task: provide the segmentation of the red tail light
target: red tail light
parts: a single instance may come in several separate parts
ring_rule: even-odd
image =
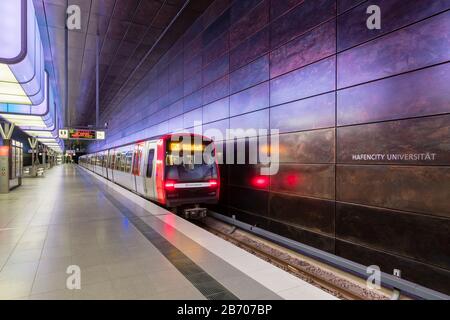
[[[209,187],[214,188],[216,188],[218,185],[218,181],[214,179],[213,179],[209,181]]]
[[[165,189],[168,190],[174,190],[175,188],[175,182],[171,180],[167,180],[165,183]]]

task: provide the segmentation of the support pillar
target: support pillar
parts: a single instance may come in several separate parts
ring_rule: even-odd
[[[3,144],[0,148],[0,194],[5,193],[9,193],[10,189],[10,173],[11,163],[10,156],[11,150],[10,141],[14,128],[14,124],[4,123],[0,125],[0,134],[3,140]]]
[[[36,138],[32,137],[33,138],[28,138],[28,141],[32,150],[32,165],[30,173],[30,176],[35,177],[37,174],[37,169],[35,163],[35,154],[37,143],[38,142]]]

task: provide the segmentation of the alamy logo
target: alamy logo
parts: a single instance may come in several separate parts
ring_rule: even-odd
[[[67,8],[66,12],[67,16],[66,25],[68,30],[81,30],[81,10],[79,6],[77,5],[69,5]]]
[[[377,289],[377,290],[381,288],[381,272],[379,266],[375,265],[367,266],[366,273],[369,275],[366,281],[366,286],[370,289],[375,290],[373,289]]]
[[[257,164],[261,165],[260,170],[261,175],[274,175],[278,173],[279,167],[279,129],[257,129],[253,128],[243,129],[226,129],[224,134],[221,130],[214,128],[210,128],[202,132],[201,127],[201,122],[194,120],[194,145],[201,145],[201,141],[202,137],[208,137],[215,141],[224,142],[215,145],[215,152],[212,144],[203,149],[195,150],[193,158],[190,153],[185,153],[179,148],[175,148],[171,150],[171,156],[175,164],[200,164],[204,162],[209,164],[215,161],[219,164]],[[192,141],[190,136],[173,133],[171,140],[177,145],[191,145]],[[219,156],[213,157],[213,151],[222,156],[225,150],[226,157]]]
[[[66,281],[66,285],[67,289],[72,290],[77,289],[77,290],[81,289],[81,270],[79,266],[77,265],[71,265],[67,267],[66,273],[70,275],[67,279]]]
[[[379,6],[375,5],[371,5],[367,8],[366,13],[371,15],[367,18],[366,24],[368,29],[371,30],[380,30],[381,28],[381,10]]]

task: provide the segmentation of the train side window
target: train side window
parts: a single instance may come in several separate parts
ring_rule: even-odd
[[[126,173],[131,173],[132,169],[132,161],[133,153],[132,151],[128,151],[125,155],[126,159],[125,168],[124,167]]]
[[[116,157],[116,162],[115,167],[116,165],[116,170],[121,171],[121,153],[118,153]]]
[[[146,176],[150,178],[151,176],[152,178],[153,167],[153,163],[154,159],[155,149],[150,149],[149,152],[147,168]]]
[[[120,164],[119,171],[125,172],[123,171],[125,171],[126,161],[126,157],[124,152],[121,152],[120,157]]]
[[[123,172],[125,171],[126,159],[125,154],[122,152],[121,151],[120,158],[120,164],[119,171]]]
[[[110,169],[114,170],[115,168],[115,155],[112,151],[110,154],[110,158],[109,165]]]

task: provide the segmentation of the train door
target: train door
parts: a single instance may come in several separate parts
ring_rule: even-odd
[[[107,151],[103,151],[102,154],[102,177],[107,177]]]
[[[108,178],[110,181],[114,181],[114,170],[116,161],[115,150],[116,149],[110,149],[109,152],[110,157],[109,161],[108,174]]]
[[[116,151],[116,161],[114,171],[114,182],[125,187],[126,183],[125,173],[126,169],[126,158],[124,149],[123,147],[121,148],[117,148]]]
[[[91,158],[91,165],[92,169],[91,169],[94,173],[96,169],[96,153],[93,153],[92,157]]]
[[[102,154],[101,152],[97,152],[96,155],[96,173],[100,175],[102,174],[101,160]]]
[[[145,155],[144,157],[145,144],[144,142],[140,142],[135,145],[134,151],[133,162],[133,168],[132,170],[133,176],[135,180],[135,188],[136,192],[143,195],[145,194],[143,177],[142,170],[143,166],[142,164],[144,161]]]
[[[132,174],[133,145],[129,145],[124,147],[119,148],[116,155],[118,163],[115,170],[114,175],[114,182],[115,182],[130,190],[135,190],[134,178]]]
[[[105,178],[109,180],[109,173],[110,157],[110,150],[106,150],[105,153]]]
[[[139,193],[138,191],[137,180],[140,174],[140,164],[142,156],[143,143],[137,143],[133,145],[132,162],[131,168],[132,184],[132,190]]]
[[[156,153],[156,142],[152,141],[146,143],[146,147],[145,149],[146,153],[144,157],[146,161],[143,161],[142,168],[143,183],[144,193],[147,198],[152,199],[156,199],[156,185],[155,181],[156,161],[157,156]]]
[[[94,153],[93,158],[93,162],[92,160],[93,165],[92,170],[93,172],[97,172],[97,153]]]
[[[130,190],[135,190],[135,178],[132,172],[133,166],[134,149],[134,145],[131,145],[127,146],[125,155],[126,159],[126,168],[124,173],[126,178],[124,182],[126,187]]]
[[[95,172],[100,175],[101,175],[101,152],[97,152],[96,154],[95,163]]]

